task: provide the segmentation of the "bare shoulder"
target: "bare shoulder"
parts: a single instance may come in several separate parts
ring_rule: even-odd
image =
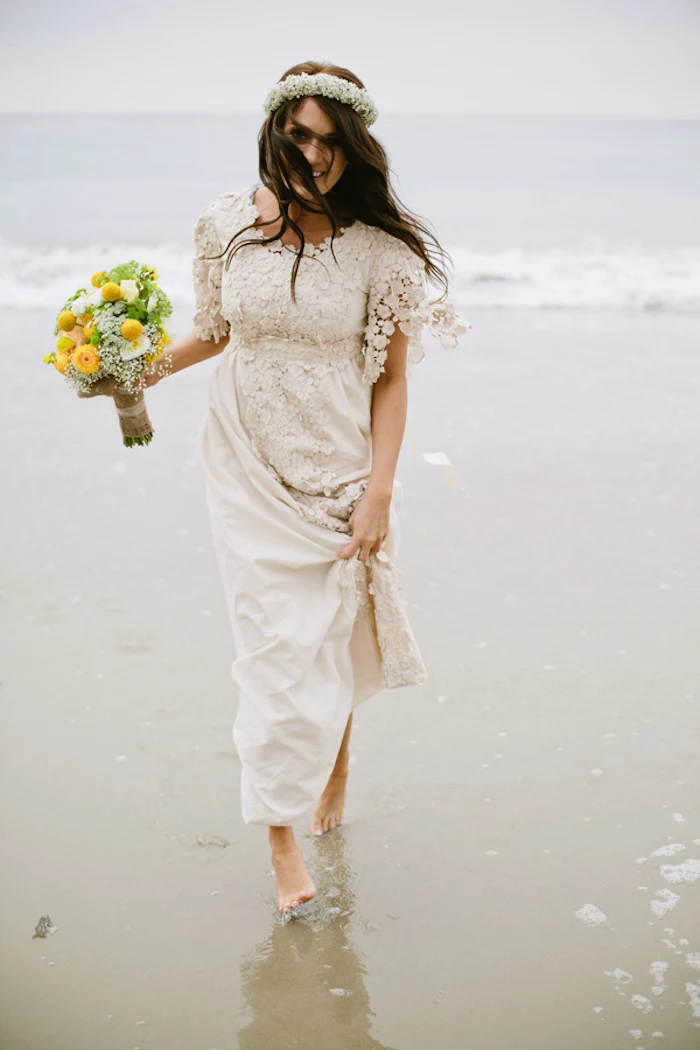
[[[254,192],[251,188],[251,202],[259,224],[262,228],[263,236],[274,236],[280,228],[281,216],[279,203],[274,193],[263,185],[259,185]]]
[[[268,222],[275,218],[279,213],[279,205],[276,197],[271,190],[263,185],[258,185],[254,193],[251,188],[251,195],[252,201],[262,220]]]

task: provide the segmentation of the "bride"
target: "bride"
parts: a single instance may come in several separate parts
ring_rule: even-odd
[[[239,696],[233,736],[241,766],[241,808],[244,822],[267,826],[280,911],[289,912],[317,893],[291,825],[310,809],[309,833],[326,834],[343,822],[353,713],[358,705],[381,690],[422,683],[428,675],[401,596],[397,557],[402,489],[395,472],[407,415],[407,373],[424,355],[420,334],[425,325],[447,349],[470,327],[448,302],[443,249],[421,221],[400,204],[390,185],[387,155],[369,129],[377,117],[376,107],[358,77],[341,67],[307,61],[286,71],[267,96],[259,143],[259,183],[220,194],[203,209],[194,230],[193,280],[197,306],[193,329],[171,346],[166,369],[153,369],[145,384],[219,354],[199,439],[210,517],[236,650],[231,671]],[[427,277],[444,287],[441,300],[428,298]]]

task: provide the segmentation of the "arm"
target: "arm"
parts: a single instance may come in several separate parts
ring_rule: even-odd
[[[337,556],[344,559],[351,558],[359,548],[358,559],[364,562],[368,557],[377,553],[389,530],[390,508],[396,467],[405,429],[407,412],[407,384],[406,369],[408,338],[397,326],[388,344],[388,354],[382,371],[373,386],[371,412],[372,452],[372,464],[368,486],[349,519],[352,530],[352,542]]]
[[[174,342],[171,348],[167,350],[147,369],[144,377],[145,385],[149,387],[154,385],[167,374],[171,374],[210,358],[222,352],[229,342],[230,335],[224,336],[217,343],[212,339],[203,341],[198,334],[199,330],[196,326],[187,334]],[[166,365],[165,369],[159,368],[159,363]]]
[[[373,386],[371,413],[372,447],[372,466],[366,495],[390,501],[392,496],[394,477],[406,425],[407,411],[407,388],[406,365],[408,337],[397,328],[389,343],[389,351],[384,369]]]

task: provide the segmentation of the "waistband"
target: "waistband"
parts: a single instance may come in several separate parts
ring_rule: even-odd
[[[361,333],[339,340],[326,341],[274,336],[261,336],[252,338],[233,332],[225,350],[239,353],[245,360],[252,360],[260,356],[271,357],[293,361],[328,363],[343,363],[353,360],[359,362],[363,361],[363,337]]]

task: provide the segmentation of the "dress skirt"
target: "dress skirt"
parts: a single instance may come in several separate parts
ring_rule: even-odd
[[[388,534],[380,552],[366,560],[337,558],[352,539],[348,518],[367,487],[371,465],[371,388],[362,381],[362,357],[356,342],[323,348],[323,358],[309,360],[309,346],[268,339],[258,343],[233,339],[221,355],[211,381],[209,408],[200,432],[200,450],[205,473],[207,505],[231,623],[235,655],[230,669],[240,700],[232,734],[241,765],[241,811],[246,824],[287,825],[314,806],[332,771],[351,711],[382,689],[423,682],[428,675],[407,617],[394,560],[398,552],[402,483],[394,481]]]

